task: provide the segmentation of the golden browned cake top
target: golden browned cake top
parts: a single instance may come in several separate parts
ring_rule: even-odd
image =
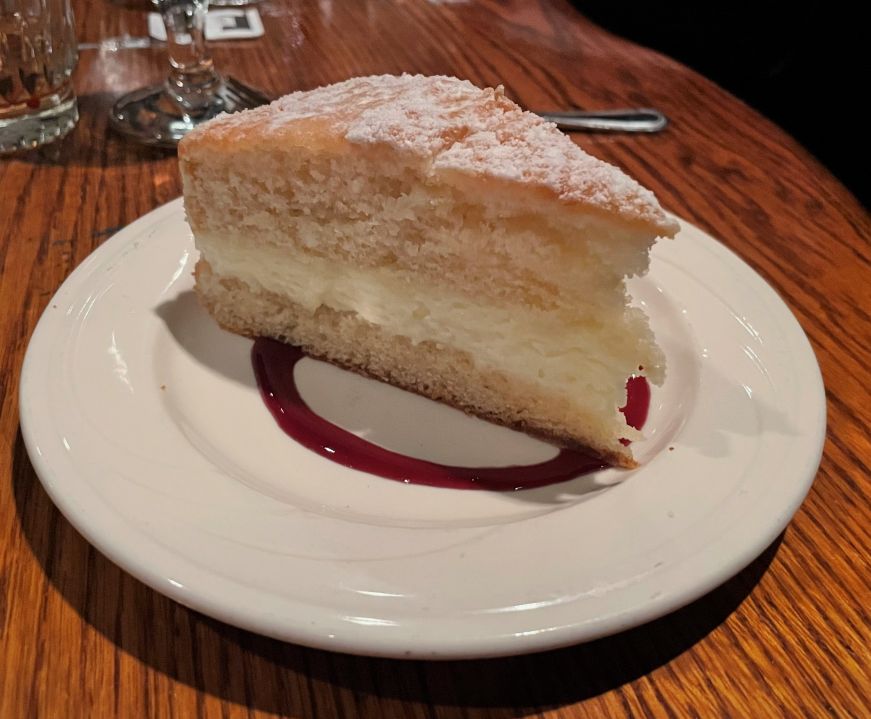
[[[502,88],[481,90],[467,81],[443,76],[404,76],[365,76],[309,91],[291,93],[262,108],[219,117],[194,131],[179,146],[182,159],[202,148],[217,151],[241,141],[293,146],[303,140],[308,148],[350,145],[389,146],[429,163],[433,173],[451,173],[537,189],[567,204],[609,214],[629,223],[646,225],[655,234],[672,236],[678,225],[665,215],[653,194],[617,168],[585,153],[553,125],[522,109],[503,95]]]

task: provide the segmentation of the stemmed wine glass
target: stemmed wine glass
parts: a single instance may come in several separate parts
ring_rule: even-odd
[[[234,99],[222,94],[223,79],[216,71],[205,41],[205,20],[209,0],[152,0],[152,4],[161,13],[166,30],[170,69],[169,75],[163,84],[139,89],[120,98],[111,109],[110,120],[113,128],[144,144],[172,147],[193,128],[222,112],[231,112],[243,108],[234,106]]]

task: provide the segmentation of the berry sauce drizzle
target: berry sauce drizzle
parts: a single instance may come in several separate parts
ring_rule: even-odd
[[[577,450],[563,449],[552,459],[534,465],[491,467],[470,467],[446,465],[415,458],[386,449],[360,438],[317,415],[305,404],[297,388],[294,376],[294,365],[305,356],[299,348],[265,338],[258,338],[252,347],[252,363],[261,395],[270,412],[284,432],[302,445],[328,459],[344,466],[401,482],[457,489],[482,489],[494,491],[510,491],[539,487],[567,480],[607,467],[600,458]],[[627,406],[621,409],[630,425],[640,430],[646,420],[650,397],[649,385],[644,377],[636,376],[627,381]]]

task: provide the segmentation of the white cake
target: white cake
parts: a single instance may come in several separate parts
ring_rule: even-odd
[[[631,451],[619,441],[638,437],[617,409],[626,403],[626,378],[639,372],[658,385],[664,378],[665,362],[641,310],[628,305],[624,279],[647,271],[649,250],[658,236],[673,236],[677,228],[647,190],[615,168],[583,152],[552,125],[520,109],[497,89],[482,89],[453,78],[402,75],[355,78],[339,84],[286,96],[271,105],[213,120],[184,138],[179,149],[186,210],[200,256],[196,274],[197,294],[224,328],[247,336],[268,336],[302,346],[310,354],[461,408],[469,413],[571,446],[583,446],[620,465],[633,466]]]

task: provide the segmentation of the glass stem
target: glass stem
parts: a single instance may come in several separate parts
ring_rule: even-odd
[[[166,84],[168,93],[187,115],[196,116],[221,111],[223,102],[217,93],[222,80],[215,69],[205,41],[205,19],[209,0],[163,0],[159,5],[166,30],[170,69]]]

